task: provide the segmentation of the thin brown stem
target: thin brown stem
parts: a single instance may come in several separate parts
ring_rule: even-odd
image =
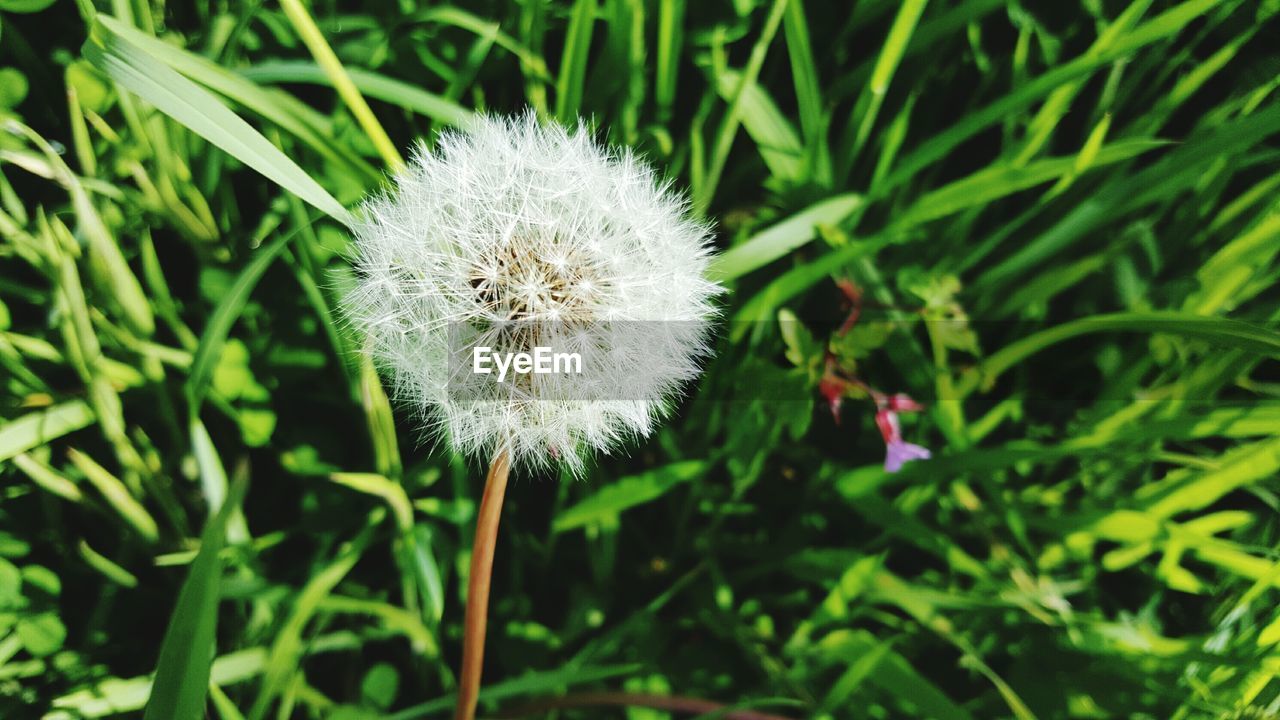
[[[491,461],[478,514],[471,559],[464,624],[463,650],[455,720],[474,720],[481,682],[491,576],[498,529],[509,471],[509,455],[504,449]]]
[[[721,720],[791,720],[784,716],[743,709],[731,709],[723,704],[700,698],[625,692],[605,692],[576,693],[529,704],[501,713],[498,717],[506,720],[537,715],[541,716],[553,710],[592,707],[643,707],[690,715],[700,715],[719,712]]]

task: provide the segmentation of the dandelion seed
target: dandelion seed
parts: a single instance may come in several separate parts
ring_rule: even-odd
[[[544,466],[559,462],[578,474],[589,451],[610,451],[629,438],[649,435],[705,355],[713,298],[722,289],[704,277],[710,257],[710,228],[688,217],[686,203],[628,151],[607,151],[592,140],[587,130],[540,124],[530,113],[511,119],[483,118],[466,131],[443,133],[435,151],[420,148],[391,191],[368,202],[356,235],[354,264],[361,282],[344,301],[345,316],[364,334],[373,357],[391,379],[398,398],[420,410],[432,430],[463,452],[490,457],[507,449],[514,465]],[[598,361],[591,378],[495,384],[491,377],[458,372],[462,338],[523,350],[550,337],[561,344],[577,344]]]

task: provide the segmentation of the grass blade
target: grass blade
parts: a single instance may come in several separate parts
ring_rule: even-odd
[[[554,520],[553,529],[560,532],[611,519],[615,519],[619,513],[635,506],[657,499],[677,485],[691,480],[705,473],[708,465],[705,461],[684,461],[647,471],[639,475],[625,478],[602,488],[584,501],[565,510]]]
[[[857,127],[852,146],[844,157],[846,171],[852,167],[868,138],[877,118],[890,84],[918,22],[927,4],[927,0],[904,0],[886,38],[880,54],[873,68],[871,77],[858,104],[859,112],[850,121],[850,127]]]
[[[221,575],[220,553],[225,541],[225,528],[233,510],[239,507],[247,487],[247,481],[242,479],[232,485],[226,500],[207,524],[202,534],[200,549],[179,594],[176,606],[161,646],[156,675],[143,720],[195,720],[205,716],[205,700],[213,659]]]
[[[1146,312],[1142,313],[1118,313],[1093,316],[1061,324],[1008,345],[989,357],[982,365],[984,384],[989,387],[999,375],[1028,357],[1059,343],[1081,335],[1098,332],[1156,332],[1178,335],[1226,347],[1233,347],[1273,357],[1280,357],[1280,333],[1238,320],[1173,312]]]
[[[580,108],[597,6],[595,0],[576,0],[566,35],[566,39],[557,83],[556,116],[563,122],[568,123],[576,121]]]
[[[751,54],[725,110],[724,115],[717,129],[710,160],[703,182],[698,185],[698,191],[693,202],[696,210],[705,211],[710,204],[727,160],[741,120],[742,102],[748,87],[754,86],[768,50],[779,28],[786,6],[786,0],[775,0],[765,21],[761,34],[754,45]]]
[[[281,5],[293,26],[342,99],[392,171],[397,172],[405,166],[403,159],[323,35],[300,0],[281,0]]]
[[[474,121],[475,113],[449,99],[429,92],[411,84],[378,73],[352,68],[344,68],[347,74],[360,92],[369,97],[395,105],[449,125],[464,127]],[[317,64],[307,61],[281,61],[264,62],[238,71],[240,75],[257,83],[299,83],[332,85],[330,77]]]
[[[336,220],[350,227],[354,225],[354,219],[345,208],[285,154],[209,93],[147,53],[132,38],[140,32],[109,16],[99,15],[90,36],[81,50],[88,60],[118,83],[141,97],[197,134]]]
[[[822,201],[765,230],[717,257],[709,273],[712,278],[722,282],[733,280],[776,260],[804,245],[815,237],[814,226],[820,224],[835,225],[862,206],[864,198],[855,194],[845,194]]]
[[[94,422],[94,415],[87,403],[75,399],[41,411],[30,413],[0,426],[0,461],[9,460],[20,454],[48,443],[65,435],[88,426]]]
[[[289,241],[299,230],[295,230],[278,238],[268,245],[259,249],[252,259],[241,272],[230,289],[221,300],[208,322],[196,350],[185,388],[192,416],[197,416],[214,369],[219,359],[228,334],[247,302],[255,286],[267,269],[286,247]]]

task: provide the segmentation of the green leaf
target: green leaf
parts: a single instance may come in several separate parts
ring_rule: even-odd
[[[570,123],[576,120],[581,102],[597,6],[596,0],[576,0],[566,32],[563,52],[557,84],[556,115],[562,122]]]
[[[32,616],[20,618],[15,628],[17,636],[27,651],[37,657],[46,657],[61,649],[66,637],[66,628],[55,612],[45,612]]]
[[[1154,517],[1167,518],[1180,513],[1207,507],[1235,489],[1262,480],[1272,478],[1280,468],[1280,439],[1253,443],[1232,451],[1222,458],[1218,467],[1164,493],[1146,509]]]
[[[865,630],[836,630],[815,645],[830,661],[846,667],[854,667],[858,660],[869,655],[877,655],[881,659],[869,668],[863,681],[876,687],[889,696],[914,708],[915,712],[902,715],[932,718],[938,720],[972,720],[973,716],[953,700],[939,687],[916,669],[907,658],[892,650],[880,648],[881,642]]]
[[[446,124],[464,127],[475,121],[476,114],[451,100],[429,92],[417,86],[373,72],[349,67],[345,70],[360,92],[368,97],[387,102]],[[326,85],[331,84],[323,70],[313,62],[305,61],[266,61],[237,71],[241,76],[258,83],[302,83]]]
[[[192,416],[197,415],[216,367],[221,357],[229,332],[242,311],[257,283],[270,265],[276,259],[299,229],[277,238],[268,245],[259,249],[251,260],[240,273],[232,287],[224,295],[208,321],[195,353],[185,388]]]
[[[806,244],[816,236],[815,226],[819,224],[836,225],[863,205],[862,196],[855,194],[845,194],[823,200],[768,228],[744,242],[734,246],[714,260],[708,273],[711,278],[721,282],[733,280],[783,257]]]
[[[1010,165],[990,167],[925,195],[918,199],[908,211],[895,220],[895,228],[907,228],[969,208],[987,205],[993,201],[1019,191],[1072,175],[1077,169],[1077,157],[1048,158],[1023,166]],[[1093,159],[1089,167],[1096,167],[1131,159],[1151,150],[1167,146],[1169,142],[1147,139],[1132,139],[1116,142],[1101,149]]]
[[[200,549],[179,594],[175,609],[161,645],[156,675],[144,716],[145,720],[198,720],[205,717],[205,700],[215,648],[218,603],[220,595],[221,567],[220,553],[225,541],[227,521],[242,501],[247,488],[247,480],[241,480],[232,485],[226,500],[206,525],[201,537]]]
[[[201,489],[210,512],[219,512],[226,501],[230,486],[221,459],[205,426],[197,416],[192,416],[189,425],[189,437],[199,476]],[[226,540],[234,544],[248,542],[250,537],[245,518],[239,509],[233,509],[231,516],[226,523]]]
[[[19,568],[4,558],[0,556],[0,611],[16,609],[22,601],[22,574]]]
[[[159,530],[156,522],[147,510],[131,493],[124,483],[90,456],[74,449],[68,449],[68,456],[72,463],[99,492],[120,517],[138,532],[143,539],[150,543],[155,543],[159,538]]]
[[[0,68],[0,109],[11,109],[16,107],[27,97],[29,86],[26,76],[20,71],[13,68]]]
[[[793,182],[801,181],[804,171],[804,148],[796,132],[764,88],[752,83],[743,90],[740,102],[741,122],[772,174],[783,181]],[[741,81],[741,74],[735,70],[728,69],[717,76],[717,87],[721,98],[729,102]]]
[[[82,48],[85,58],[121,85],[135,93],[197,134],[310,204],[349,227],[354,226],[355,220],[345,208],[284,153],[209,93],[181,75],[147,52],[139,41],[154,40],[110,16],[98,15],[90,36]]]
[[[39,447],[70,433],[88,426],[94,422],[93,412],[84,401],[74,400],[50,407],[44,410],[24,415],[15,420],[6,422],[0,426],[0,461],[5,461],[34,448]]]
[[[553,524],[553,530],[561,532],[598,522],[606,522],[616,518],[619,513],[636,506],[657,499],[677,485],[691,480],[705,473],[709,465],[706,461],[681,461],[637,475],[624,478],[604,487],[584,501],[561,512]]]
[[[334,482],[363,493],[378,497],[385,501],[391,509],[397,524],[401,531],[408,532],[413,526],[413,512],[412,507],[402,485],[383,476],[371,473],[332,473],[329,478]]]
[[[338,557],[329,564],[312,575],[306,584],[298,593],[287,618],[273,641],[260,690],[248,716],[253,720],[260,720],[265,717],[272,703],[288,686],[305,654],[308,646],[302,635],[312,618],[319,610],[321,604],[358,562],[371,541],[381,519],[385,514],[380,510],[370,516],[369,523],[356,538],[340,546]]]
[[[855,116],[851,118],[849,127],[853,134],[848,156],[842,159],[848,167],[856,160],[870,135],[891,81],[906,51],[917,24],[927,4],[927,0],[903,0],[893,23],[885,37],[885,41],[855,110]]]
[[[829,159],[824,145],[826,141],[822,87],[802,1],[788,2],[784,17],[783,30],[789,56],[798,108],[800,124],[807,146],[817,146],[822,152],[819,165],[814,171],[821,181],[829,181]]]
[[[565,667],[550,671],[530,672],[518,677],[483,687],[480,694],[481,702],[493,702],[510,698],[561,693],[565,687],[599,682],[603,680],[629,676],[635,673],[641,666],[633,665],[586,666],[571,664]],[[424,703],[384,717],[383,720],[420,720],[453,707],[456,698],[451,695]]]
[[[1212,345],[1236,348],[1273,357],[1280,357],[1280,333],[1241,321],[1216,317],[1162,311],[1141,313],[1115,313],[1083,318],[1050,328],[1008,345],[989,357],[981,366],[984,383],[989,387],[999,375],[1028,357],[1059,343],[1081,335],[1098,332],[1166,333],[1203,341]]]
[[[137,586],[138,582],[135,576],[108,558],[95,551],[85,541],[81,540],[78,545],[78,550],[81,558],[91,567],[113,582],[127,588],[133,588]]]
[[[1101,53],[1085,53],[1073,60],[1059,65],[1017,88],[1012,92],[968,115],[923,143],[899,164],[896,170],[877,187],[875,195],[880,198],[891,189],[916,177],[919,172],[942,159],[958,146],[990,126],[1014,116],[1020,111],[1064,84],[1088,75],[1141,48],[1177,33],[1189,23],[1218,5],[1220,0],[1189,0],[1143,24]]]
[[[742,102],[747,93],[748,88],[756,84],[769,48],[780,26],[787,5],[786,0],[774,0],[734,90],[729,96],[724,114],[717,127],[711,149],[710,163],[702,183],[694,187],[693,207],[700,212],[705,211],[713,199],[739,127],[743,107]]]
[[[44,10],[54,4],[55,0],[0,0],[0,12],[23,13],[36,13]]]
[[[364,677],[361,683],[361,696],[364,703],[384,711],[392,705],[398,692],[400,679],[398,673],[394,667],[386,663],[379,663],[371,667]]]

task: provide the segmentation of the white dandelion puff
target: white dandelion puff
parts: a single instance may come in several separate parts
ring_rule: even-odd
[[[589,451],[610,451],[629,438],[649,436],[705,356],[714,297],[722,288],[705,278],[710,256],[710,227],[689,217],[687,203],[630,152],[602,149],[581,124],[576,130],[541,124],[530,113],[514,118],[483,117],[466,130],[442,133],[435,151],[419,148],[390,191],[367,202],[354,244],[358,285],[344,300],[345,315],[365,336],[376,363],[390,376],[398,398],[420,410],[431,428],[463,452],[491,457],[505,449],[515,465],[543,466],[559,461],[578,474]],[[536,345],[579,355],[586,366],[579,374],[525,374],[499,382],[495,374],[474,373],[473,349],[486,346],[497,352],[530,350]]]

